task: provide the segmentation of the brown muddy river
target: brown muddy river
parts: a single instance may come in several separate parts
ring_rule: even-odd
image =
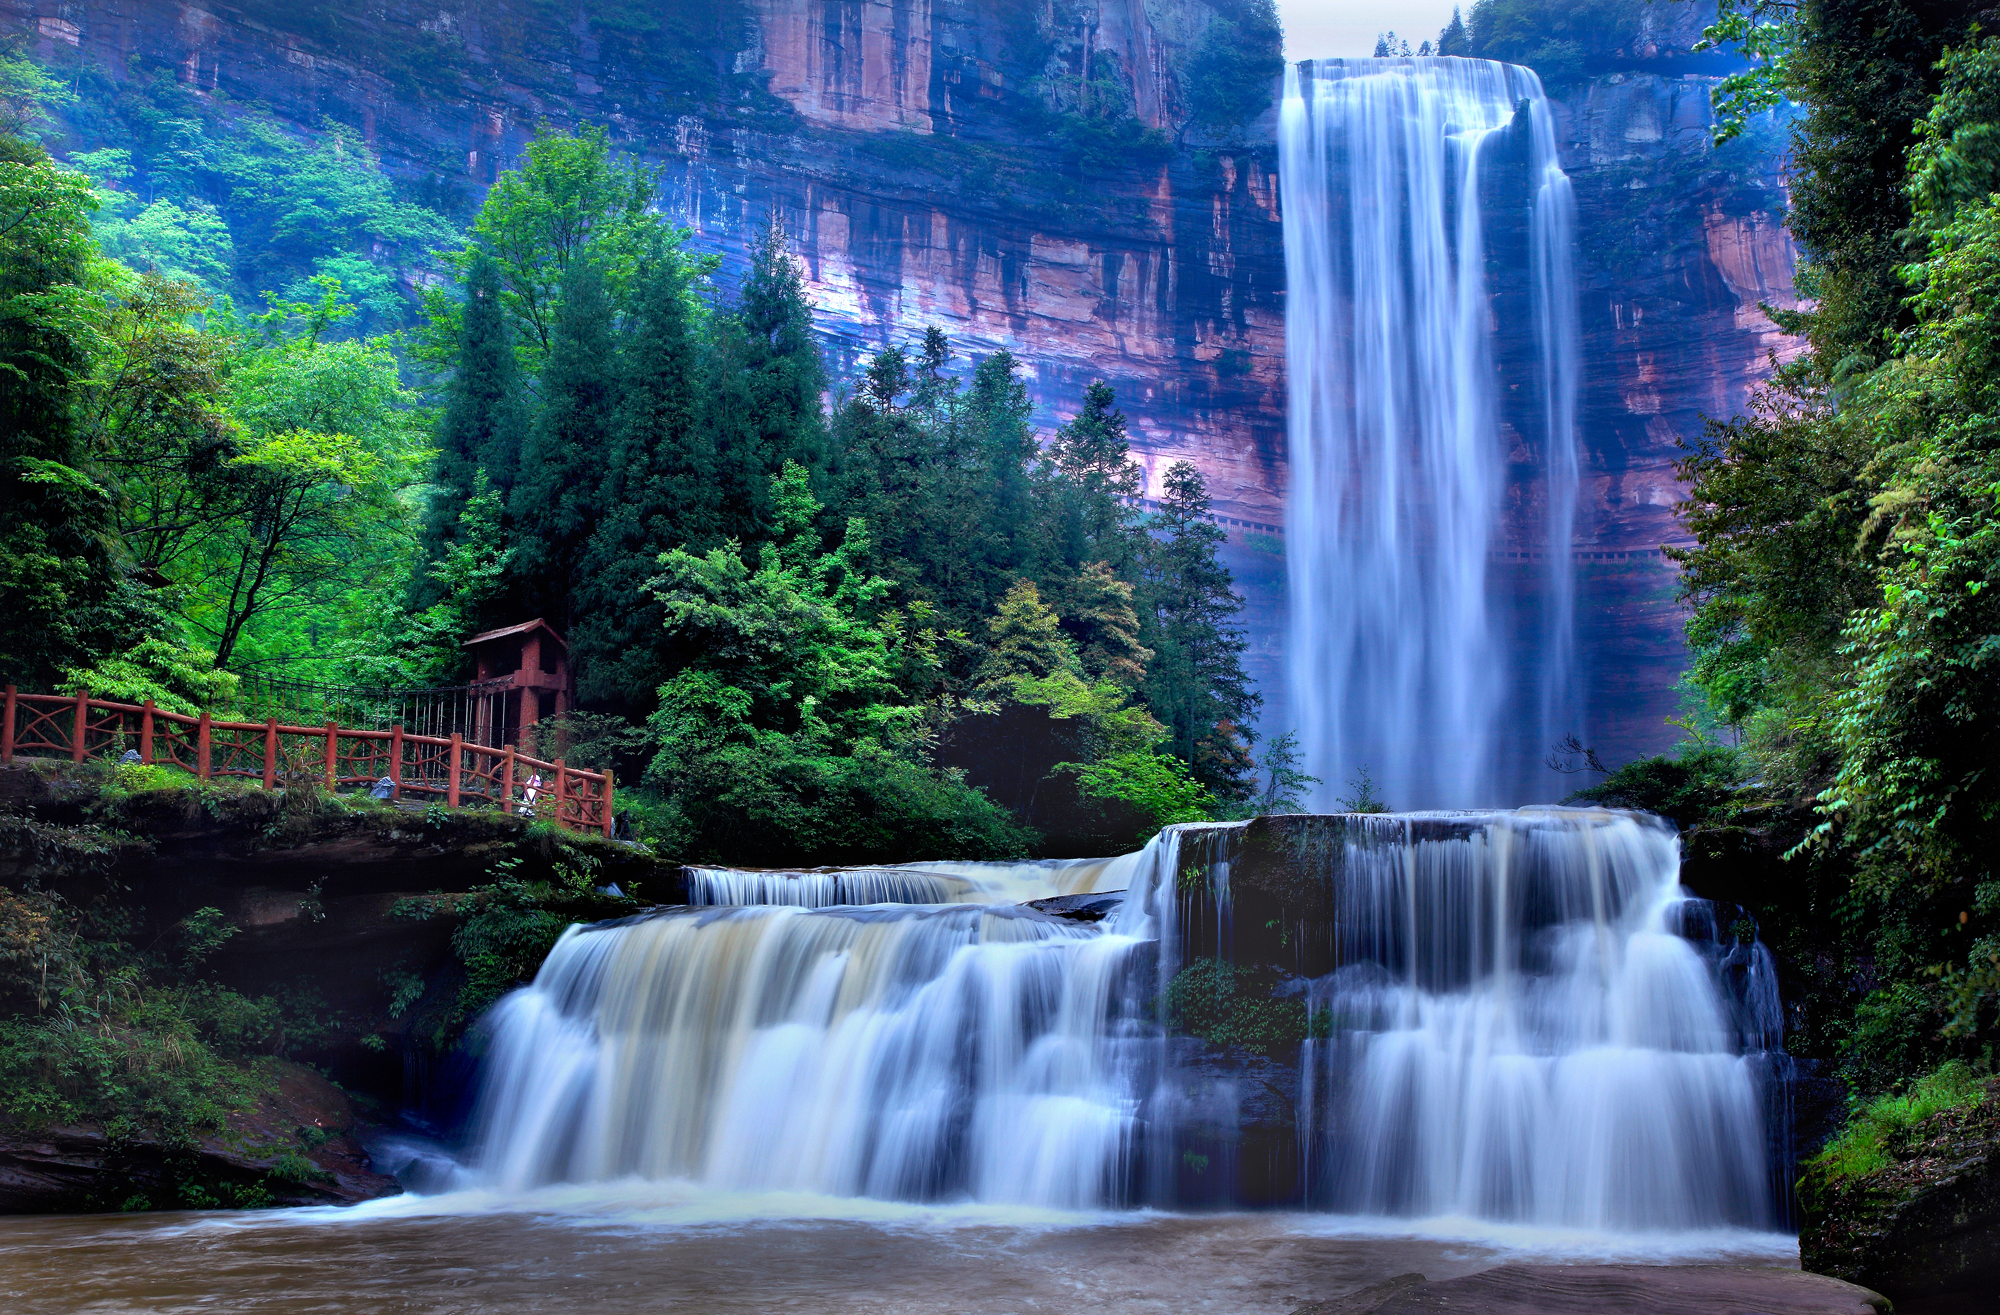
[[[628,1188],[555,1189],[502,1199],[476,1192],[404,1197],[346,1210],[23,1218],[0,1221],[0,1308],[12,1312],[258,1312],[420,1315],[448,1312],[810,1312],[814,1315],[1004,1315],[1015,1312],[1216,1312],[1275,1315],[1412,1270],[1436,1279],[1464,1274],[1510,1259],[1797,1263],[1794,1243],[1773,1234],[1722,1233],[1653,1238],[1564,1236],[1437,1222],[1416,1235],[1387,1232],[1380,1223],[1302,1214],[1058,1214],[975,1207],[925,1207],[806,1197],[729,1197],[702,1190],[635,1184]]]

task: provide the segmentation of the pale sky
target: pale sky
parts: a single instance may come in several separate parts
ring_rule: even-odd
[[[1285,36],[1285,56],[1290,61],[1331,56],[1371,56],[1378,34],[1391,30],[1409,41],[1413,49],[1424,39],[1435,40],[1438,32],[1448,24],[1453,6],[1452,0],[1276,0]],[[1469,0],[1458,0],[1462,9],[1469,8]]]

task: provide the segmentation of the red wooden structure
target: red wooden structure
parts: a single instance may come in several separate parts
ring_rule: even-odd
[[[0,718],[0,763],[12,763],[18,755],[66,758],[74,762],[136,750],[142,763],[176,766],[203,780],[219,777],[256,778],[268,790],[304,774],[328,788],[372,785],[386,776],[399,799],[407,792],[430,796],[453,808],[481,803],[524,815],[548,817],[567,830],[613,832],[613,773],[590,771],[519,754],[514,746],[492,747],[467,742],[459,733],[447,738],[406,733],[400,726],[387,730],[349,730],[331,722],[319,727],[213,720],[208,712],[195,717],[141,705],[93,699],[80,689],[74,696],[23,694],[8,685]]]
[[[545,716],[560,716],[574,704],[566,639],[540,618],[528,622],[475,635],[463,645],[471,651],[476,669],[471,687],[479,700],[473,738],[488,745],[521,745],[521,733]]]

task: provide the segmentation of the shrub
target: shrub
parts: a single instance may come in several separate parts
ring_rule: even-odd
[[[1724,822],[1732,811],[1746,767],[1738,750],[1708,744],[1688,749],[1678,757],[1653,757],[1626,763],[1600,783],[1573,792],[1564,802],[1584,802],[1657,814],[1685,827]]]

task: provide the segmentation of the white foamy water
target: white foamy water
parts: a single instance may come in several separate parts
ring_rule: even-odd
[[[724,1193],[771,1192],[1071,1210],[1180,1202],[1183,1159],[1214,1151],[1186,1119],[1213,1116],[1215,1076],[1162,1028],[1163,988],[1191,953],[1180,931],[1197,905],[1227,919],[1231,863],[1246,831],[1239,825],[1172,828],[1115,867],[1130,889],[1105,923],[1072,923],[1013,905],[711,906],[571,931],[530,986],[495,1008],[478,1119],[478,1180],[503,1194],[562,1184],[681,1182]],[[1301,863],[1327,881],[1335,907],[1334,971],[1292,986],[1328,1031],[1275,1078],[1292,1084],[1304,1155],[1292,1196],[1347,1215],[1392,1219],[1451,1218],[1591,1233],[1773,1227],[1763,1053],[1773,1042],[1768,956],[1727,978],[1735,946],[1685,934],[1672,831],[1630,815],[1584,810],[1529,811],[1290,820]]]
[[[1327,809],[1365,766],[1386,798],[1403,807],[1462,807],[1528,799],[1550,742],[1582,727],[1573,692],[1571,542],[1577,487],[1575,404],[1578,353],[1572,256],[1574,199],[1557,157],[1550,107],[1532,70],[1479,59],[1328,59],[1288,68],[1278,130],[1287,273],[1289,701],[1308,769],[1323,780],[1316,803]],[[1529,377],[1504,378],[1496,366],[1495,343],[1531,341],[1535,364]],[[1520,578],[1542,577],[1524,599],[1496,600],[1499,564]]]
[[[1739,999],[1722,990],[1719,969],[1748,948],[1684,936],[1678,841],[1672,830],[1623,815],[1577,810],[1523,810],[1500,824],[1448,815],[1351,819],[1340,842],[1336,888],[1339,968],[1305,988],[1310,1010],[1325,1015],[1332,1035],[1304,1046],[1309,1192],[1336,1210],[1362,1214],[1468,1217],[1566,1228],[1689,1229],[1718,1225],[1776,1226],[1767,1142],[1767,1078],[1779,1029],[1772,965],[1759,945]]]
[[[811,908],[869,904],[1021,903],[1052,896],[1122,891],[1128,885],[1136,854],[1104,859],[1003,862],[941,862],[865,867],[788,870],[709,868],[687,868],[689,904],[698,906],[787,905]]]

